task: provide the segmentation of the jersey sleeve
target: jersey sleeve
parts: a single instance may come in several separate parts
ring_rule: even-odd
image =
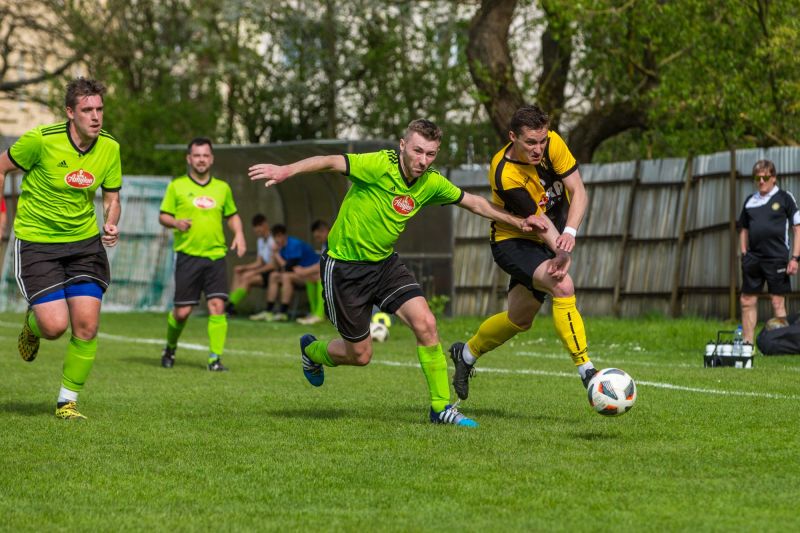
[[[435,181],[435,187],[434,192],[429,203],[437,204],[441,205],[456,204],[460,203],[464,196],[464,192],[459,187],[455,185],[437,171],[431,172],[431,176]]]
[[[374,182],[388,170],[388,166],[392,164],[384,151],[356,154],[345,154],[346,169],[345,173],[351,181],[358,182],[369,183]]]
[[[565,178],[575,171],[578,167],[577,162],[564,141],[557,133],[551,132],[548,149],[553,169],[559,178]]]
[[[176,215],[177,209],[176,195],[175,193],[174,180],[168,184],[165,195],[162,201],[160,208],[160,212],[174,216]]]
[[[746,206],[748,201],[752,195],[749,195],[745,200],[742,206],[742,209],[738,220],[738,224],[739,228],[744,229],[749,229],[749,218],[747,212]]]
[[[8,150],[8,155],[13,164],[22,170],[26,172],[30,171],[39,161],[41,156],[42,142],[42,136],[39,127],[28,131],[13,144]]]
[[[102,185],[102,189],[105,191],[112,192],[119,191],[122,186],[122,181],[121,162],[119,146],[117,144],[112,156],[108,171],[106,173]]]
[[[229,185],[226,184],[226,193],[225,200],[223,206],[223,217],[230,217],[236,214],[238,210],[233,197],[232,191]]]

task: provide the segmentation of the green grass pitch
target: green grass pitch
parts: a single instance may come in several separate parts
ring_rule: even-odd
[[[483,359],[462,410],[482,425],[477,429],[437,426],[427,423],[427,394],[409,329],[393,325],[389,341],[376,346],[373,362],[365,368],[327,368],[325,385],[317,390],[305,382],[300,369],[297,338],[307,330],[327,339],[335,333],[329,324],[310,327],[231,320],[225,362],[232,371],[217,375],[205,371],[206,320],[200,316],[190,318],[172,371],[158,366],[166,322],[163,314],[103,314],[99,355],[79,405],[89,420],[73,424],[52,417],[66,341],[45,342],[35,363],[25,364],[15,352],[22,315],[0,314],[2,394],[0,398],[0,529],[12,531],[222,530],[457,531],[584,531],[610,528],[634,531],[715,530],[800,531],[800,357],[757,358],[754,370],[702,368],[703,345],[724,323],[699,320],[586,318],[591,354],[597,367],[622,367],[637,380],[639,397],[632,411],[617,419],[594,414],[572,364],[555,336],[550,317],[539,317],[533,329]],[[443,347],[466,337],[480,322],[478,318],[440,321]]]

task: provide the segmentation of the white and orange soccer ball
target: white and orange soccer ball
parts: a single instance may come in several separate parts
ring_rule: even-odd
[[[636,385],[633,379],[625,371],[614,368],[607,368],[599,371],[590,381],[587,389],[589,404],[600,414],[606,416],[618,416],[627,412],[634,405],[637,396]]]

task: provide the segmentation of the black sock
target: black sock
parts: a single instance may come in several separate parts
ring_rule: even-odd
[[[281,304],[280,307],[279,312],[285,314],[286,314],[289,308],[289,305],[287,304]]]

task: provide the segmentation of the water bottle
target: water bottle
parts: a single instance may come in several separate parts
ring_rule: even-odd
[[[734,335],[733,346],[731,355],[735,357],[741,357],[743,352],[743,330],[741,325],[739,325],[736,330]]]

